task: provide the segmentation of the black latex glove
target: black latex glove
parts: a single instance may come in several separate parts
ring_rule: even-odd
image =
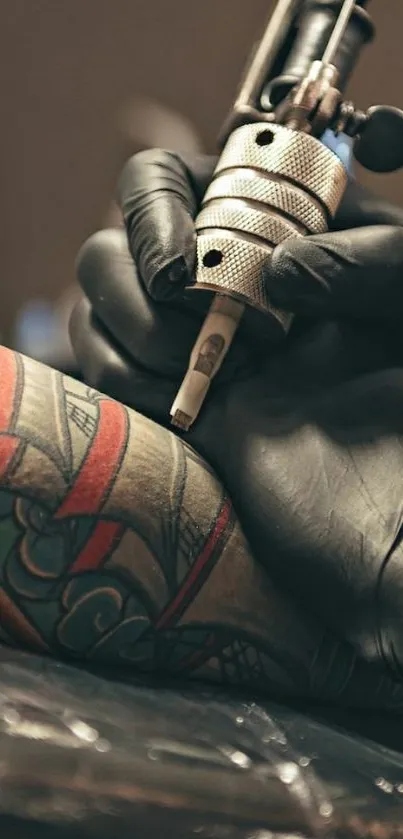
[[[228,487],[252,549],[274,579],[337,634],[351,643],[363,658],[378,662],[397,679],[403,674],[403,548],[400,541],[403,506],[403,230],[403,213],[351,184],[334,226],[335,232],[279,246],[267,267],[266,278],[272,301],[300,314],[284,346],[259,355],[240,331],[199,418],[187,439],[211,462]],[[120,179],[119,198],[127,230],[98,232],[82,249],[78,265],[80,281],[86,297],[73,316],[70,334],[87,382],[163,423],[169,423],[169,412],[203,316],[190,310],[182,291],[192,274],[195,251],[194,218],[215,164],[209,157],[185,162],[169,152],[151,151],[132,158]]]

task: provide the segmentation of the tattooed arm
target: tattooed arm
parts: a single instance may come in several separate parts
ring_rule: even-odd
[[[65,657],[131,666],[143,671],[156,671],[264,689],[274,695],[339,696],[339,701],[382,704],[402,702],[393,684],[379,678],[371,666],[357,661],[349,647],[338,643],[281,596],[252,557],[228,497],[209,467],[187,446],[168,431],[118,403],[42,365],[3,348],[0,352],[2,395],[0,410],[0,619],[2,642]]]

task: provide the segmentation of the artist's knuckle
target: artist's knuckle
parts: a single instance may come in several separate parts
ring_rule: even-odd
[[[102,272],[106,264],[110,262],[110,257],[116,257],[121,251],[124,238],[124,233],[120,230],[107,229],[99,231],[91,236],[82,246],[78,254],[76,264],[77,275],[82,286],[86,288],[88,279],[91,278],[91,280]]]
[[[166,176],[182,180],[184,165],[180,157],[176,152],[161,148],[154,148],[141,151],[132,156],[123,167],[118,183],[117,191],[124,216],[128,225],[138,202],[142,203],[145,195],[151,194],[162,187],[166,186]]]
[[[173,162],[178,160],[178,156],[174,152],[164,148],[154,148],[143,150],[132,156],[126,163],[123,169],[122,176],[123,180],[127,176],[131,177],[132,175],[147,169],[163,167],[164,168],[170,168]]]
[[[78,267],[82,267],[99,259],[99,254],[102,254],[104,251],[109,249],[111,241],[111,232],[115,232],[108,230],[101,230],[90,236],[84,243],[80,249],[77,259],[77,263]]]

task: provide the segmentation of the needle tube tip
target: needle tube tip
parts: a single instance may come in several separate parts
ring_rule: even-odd
[[[171,424],[182,431],[187,431],[197,418],[203,404],[212,380],[220,368],[226,355],[245,309],[245,304],[241,303],[223,295],[215,295],[211,306],[192,351],[188,369],[171,409]]]
[[[180,410],[176,410],[174,414],[171,417],[171,424],[180,430],[187,432],[190,428],[193,422],[193,418],[187,414]]]

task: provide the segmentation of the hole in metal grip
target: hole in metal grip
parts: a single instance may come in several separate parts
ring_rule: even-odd
[[[207,268],[213,268],[218,266],[222,262],[223,256],[222,252],[218,250],[214,250],[207,251],[203,258],[203,265]]]
[[[267,146],[271,144],[275,139],[275,135],[273,131],[269,129],[265,129],[259,133],[256,138],[256,144],[260,146]]]

